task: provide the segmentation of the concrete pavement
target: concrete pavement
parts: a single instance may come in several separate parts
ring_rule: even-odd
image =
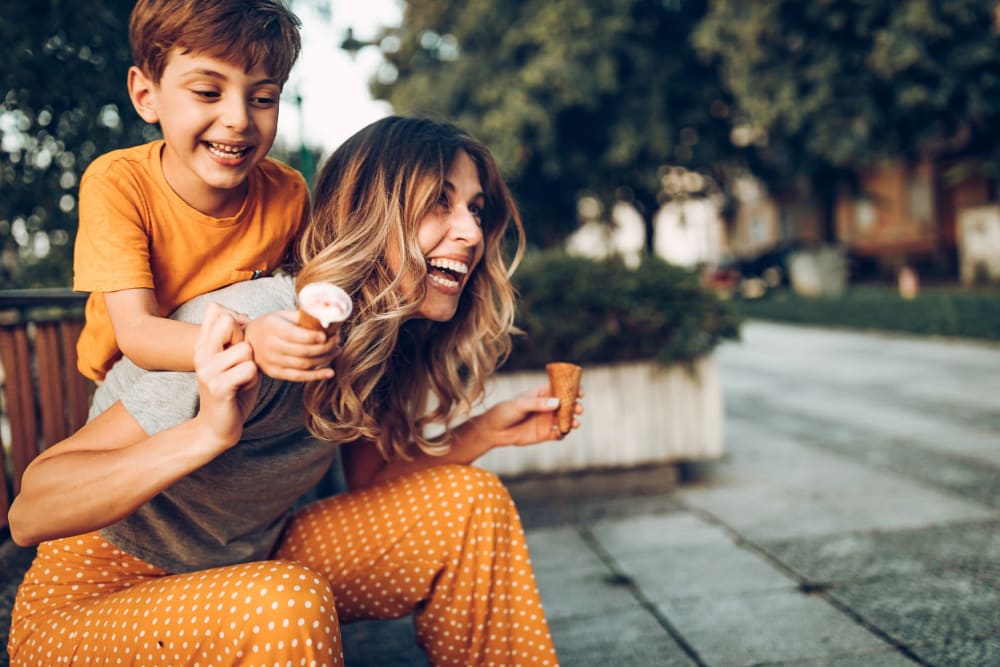
[[[693,482],[678,483],[672,467],[518,480],[510,485],[522,513],[541,590],[562,664],[571,667],[672,665],[746,666],[981,667],[1000,664],[1000,346],[812,329],[754,322],[746,324],[743,343],[724,345],[718,352],[726,398],[727,455]],[[427,664],[412,646],[412,629],[403,621],[352,625],[344,631],[351,665]]]

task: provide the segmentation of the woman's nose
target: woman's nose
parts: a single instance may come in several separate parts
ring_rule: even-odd
[[[482,239],[482,231],[479,219],[470,211],[468,207],[458,207],[453,211],[451,223],[451,232],[453,237],[466,241],[471,245],[477,245]]]

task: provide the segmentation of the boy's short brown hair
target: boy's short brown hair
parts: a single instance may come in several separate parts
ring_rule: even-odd
[[[261,64],[281,85],[285,83],[301,49],[300,21],[281,0],[138,0],[131,14],[129,26],[130,43],[135,63],[154,83],[159,83],[171,51],[176,48],[185,53],[201,53],[242,66],[248,71]]]

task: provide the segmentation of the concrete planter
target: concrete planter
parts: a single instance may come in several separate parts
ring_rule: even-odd
[[[497,448],[479,460],[478,465],[499,474],[512,475],[527,473],[560,472],[593,468],[626,467],[652,463],[690,462],[721,457],[723,450],[723,405],[718,366],[713,356],[709,355],[694,363],[693,370],[679,365],[665,367],[650,361],[585,367],[583,375],[585,413],[581,420],[581,427],[563,440],[534,446]],[[546,383],[548,377],[542,372],[499,373],[487,389],[486,405]]]

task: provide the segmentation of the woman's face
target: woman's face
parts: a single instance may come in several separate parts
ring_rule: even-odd
[[[485,200],[476,165],[466,152],[459,150],[446,173],[445,191],[433,211],[421,220],[418,231],[418,244],[425,257],[428,271],[425,297],[418,311],[420,316],[435,321],[448,321],[454,316],[463,290],[484,252],[484,240],[481,215]]]

